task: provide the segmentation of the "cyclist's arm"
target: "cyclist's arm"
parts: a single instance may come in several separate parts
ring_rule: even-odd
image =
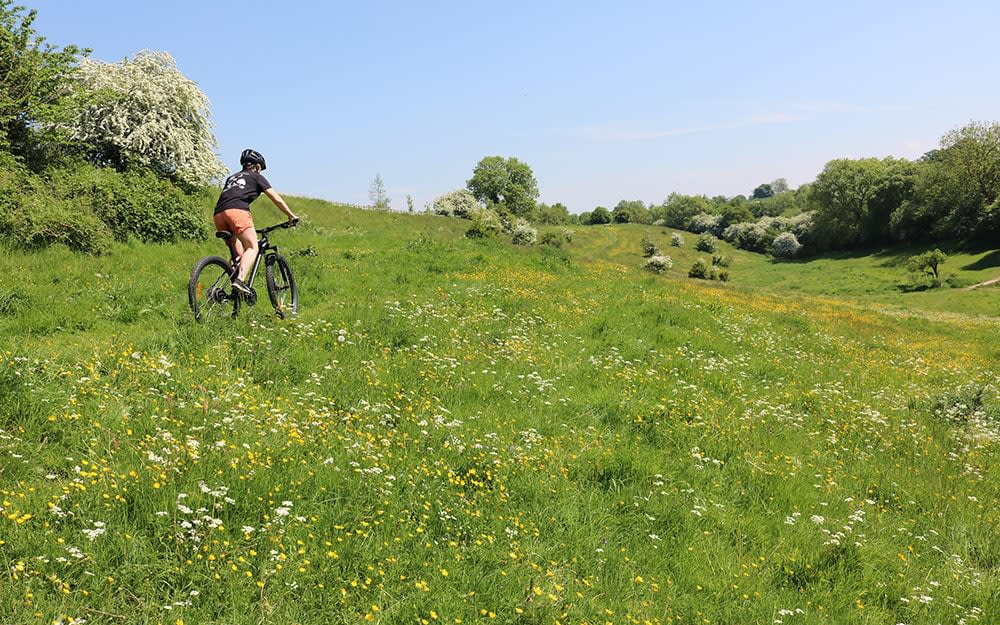
[[[275,205],[278,208],[287,216],[289,221],[297,220],[298,218],[291,210],[287,204],[279,194],[272,188],[269,188],[263,192]]]

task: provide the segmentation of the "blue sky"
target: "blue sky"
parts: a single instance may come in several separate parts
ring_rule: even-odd
[[[166,51],[210,99],[221,159],[233,170],[242,147],[255,147],[268,158],[268,177],[279,192],[363,204],[375,174],[382,176],[395,209],[405,211],[408,194],[418,210],[444,192],[464,187],[478,160],[487,155],[514,156],[530,165],[539,183],[540,201],[566,204],[574,214],[627,199],[660,202],[672,192],[730,196],[750,193],[758,184],[784,177],[793,188],[812,181],[830,159],[889,156],[915,158],[937,146],[945,132],[970,122],[1000,120],[999,40],[1000,2],[982,0],[791,2],[760,0],[753,2],[525,1],[489,2],[189,1],[154,3],[132,0],[21,0],[39,13],[34,27],[52,44],[91,47],[92,58],[115,63],[144,49]]]

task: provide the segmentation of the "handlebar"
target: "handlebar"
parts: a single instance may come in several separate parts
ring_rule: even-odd
[[[299,222],[299,218],[294,220],[288,221],[277,224],[264,228],[257,230],[258,234],[263,235],[277,229],[290,228],[295,227]]]

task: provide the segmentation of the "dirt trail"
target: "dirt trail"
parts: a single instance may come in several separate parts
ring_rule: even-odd
[[[992,279],[968,287],[964,290],[971,290],[982,287],[989,286],[995,284],[1000,283],[1000,277]]]

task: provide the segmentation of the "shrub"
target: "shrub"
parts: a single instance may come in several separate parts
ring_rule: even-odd
[[[643,236],[641,243],[643,248],[643,257],[649,258],[660,254],[660,251],[653,241],[647,236]]]
[[[433,201],[433,209],[434,213],[442,215],[471,219],[473,214],[482,207],[472,193],[466,189],[459,189],[442,195]]]
[[[716,232],[722,220],[722,216],[705,213],[700,213],[691,217],[686,224],[686,229],[691,232],[697,233]]]
[[[671,245],[675,247],[682,247],[684,244],[684,239],[682,235],[677,232],[673,232],[671,238]]]
[[[20,209],[16,211],[0,211],[0,232],[8,235],[16,246],[29,249],[38,249],[54,244],[63,244],[72,250],[95,255],[103,253],[111,244],[112,236],[106,225],[88,211],[82,211],[68,201],[52,199],[43,195],[30,195],[22,197]]]
[[[704,258],[698,258],[689,270],[688,275],[689,277],[701,279],[714,279],[717,270]]]
[[[643,265],[645,269],[657,273],[661,273],[673,267],[673,261],[669,256],[665,256],[661,254],[655,254],[648,258]]]
[[[721,254],[713,254],[712,259],[712,265],[719,267],[729,267],[732,261],[731,257],[726,256]]]
[[[766,252],[769,246],[773,241],[774,236],[760,223],[745,223],[733,224],[725,229],[722,234],[724,239],[740,249],[762,253]]]
[[[772,251],[775,256],[781,258],[791,258],[797,256],[802,247],[797,238],[792,232],[783,232],[776,237],[772,244]]]
[[[210,198],[185,192],[171,181],[159,177],[149,169],[141,168],[121,174],[111,169],[81,163],[45,172],[46,179],[56,197],[70,201],[81,211],[91,212],[107,225],[115,239],[124,241],[133,236],[148,242],[169,242],[183,239],[194,240],[206,238],[209,225],[203,216],[203,203]]]
[[[557,248],[561,248],[563,244],[571,243],[573,239],[573,231],[568,228],[560,228],[553,230],[549,230],[541,234],[540,239],[540,244]]]
[[[512,231],[512,242],[517,245],[523,245],[527,246],[535,244],[538,236],[537,231],[530,223],[522,219],[518,219],[514,225]]]
[[[503,226],[499,217],[495,211],[487,209],[479,209],[471,213],[471,221],[472,223],[465,236],[471,238],[490,238],[495,237],[502,231]]]
[[[701,234],[698,238],[695,246],[697,250],[709,253],[715,252],[717,247],[717,241],[716,237],[706,232]]]
[[[796,215],[789,218],[789,231],[796,235],[800,242],[804,242],[812,233],[814,226],[814,211],[808,211]]]
[[[700,257],[695,262],[690,269],[688,273],[689,277],[708,280],[716,280],[728,282],[730,278],[730,272],[724,268],[710,263],[705,257]]]
[[[179,71],[173,58],[166,52],[143,51],[114,65],[83,58],[76,78],[87,97],[79,99],[82,105],[70,127],[70,138],[85,145],[96,162],[112,164],[121,171],[137,164],[150,168],[161,176],[170,177],[194,187],[224,176],[226,171],[215,155],[216,140],[213,133],[209,101],[197,85]]]

